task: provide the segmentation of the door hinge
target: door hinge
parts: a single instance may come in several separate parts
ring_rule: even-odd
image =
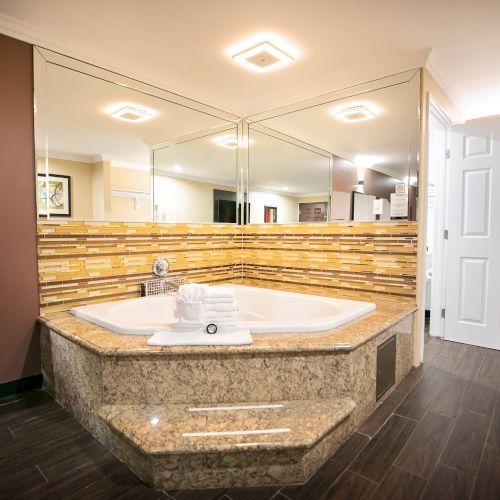
[[[448,159],[452,158],[451,157],[451,150],[449,149],[447,149],[445,154],[445,158]]]
[[[446,240],[448,240],[448,235],[449,237],[448,231],[446,228],[443,233],[443,238]]]
[[[441,318],[445,318],[446,316],[446,309],[443,308],[441,311]]]

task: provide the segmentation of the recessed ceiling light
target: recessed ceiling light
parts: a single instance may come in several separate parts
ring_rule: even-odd
[[[232,59],[242,65],[256,72],[266,72],[277,69],[288,64],[294,60],[294,58],[276,45],[268,41],[263,41],[232,55]]]
[[[337,108],[331,111],[335,117],[340,120],[346,122],[357,122],[364,121],[375,118],[375,113],[373,112],[364,105],[356,105],[352,106],[347,106],[341,109]]]
[[[238,146],[238,140],[236,136],[223,136],[221,137],[217,137],[214,141],[217,145],[230,149],[236,149]]]
[[[289,187],[287,186],[283,186],[283,188],[281,189],[285,190],[289,190]]]
[[[110,114],[111,117],[125,121],[132,122],[141,122],[148,119],[154,115],[150,111],[140,108],[128,105],[116,110]]]
[[[174,171],[179,172],[183,170],[183,167],[180,165],[174,165],[174,168],[173,166]]]

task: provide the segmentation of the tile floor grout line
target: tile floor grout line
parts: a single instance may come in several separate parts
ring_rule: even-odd
[[[469,497],[470,500],[473,500],[472,496],[477,482],[477,478],[479,474],[479,470],[484,457],[486,448],[492,427],[493,423],[493,418],[498,402],[498,397],[495,404],[490,420],[485,438],[483,444],[480,459],[479,458],[477,469],[472,482],[471,489]]]
[[[35,467],[39,472],[40,473],[47,483],[49,483],[49,481],[41,469],[38,464],[36,465],[35,466]]]

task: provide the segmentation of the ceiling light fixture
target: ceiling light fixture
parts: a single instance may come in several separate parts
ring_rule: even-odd
[[[345,106],[341,108],[336,108],[332,110],[333,115],[338,119],[345,122],[359,122],[369,120],[375,118],[376,114],[374,112],[364,105],[352,105],[348,106]]]
[[[283,188],[282,189],[287,191],[288,189],[289,191],[289,187],[287,186],[283,186]]]
[[[110,116],[117,119],[129,122],[135,122],[135,123],[144,121],[152,117],[154,115],[151,111],[141,108],[129,105],[125,105],[111,112]]]
[[[225,53],[236,62],[250,70],[262,73],[271,71],[287,65],[297,59],[299,52],[296,48],[273,33],[260,33],[232,47]]]
[[[184,168],[180,165],[174,165],[173,170],[177,172],[181,172],[183,169]]]

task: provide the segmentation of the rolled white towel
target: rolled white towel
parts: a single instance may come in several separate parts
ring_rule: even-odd
[[[206,309],[207,313],[212,313],[212,312],[216,313],[225,312],[236,312],[237,310],[236,305],[233,301],[232,303],[220,303],[218,304],[214,303],[206,304]]]
[[[186,303],[205,303],[207,298],[207,289],[205,285],[195,284],[187,284],[185,285],[181,285],[178,290],[176,296],[176,300],[179,304],[181,302]]]

